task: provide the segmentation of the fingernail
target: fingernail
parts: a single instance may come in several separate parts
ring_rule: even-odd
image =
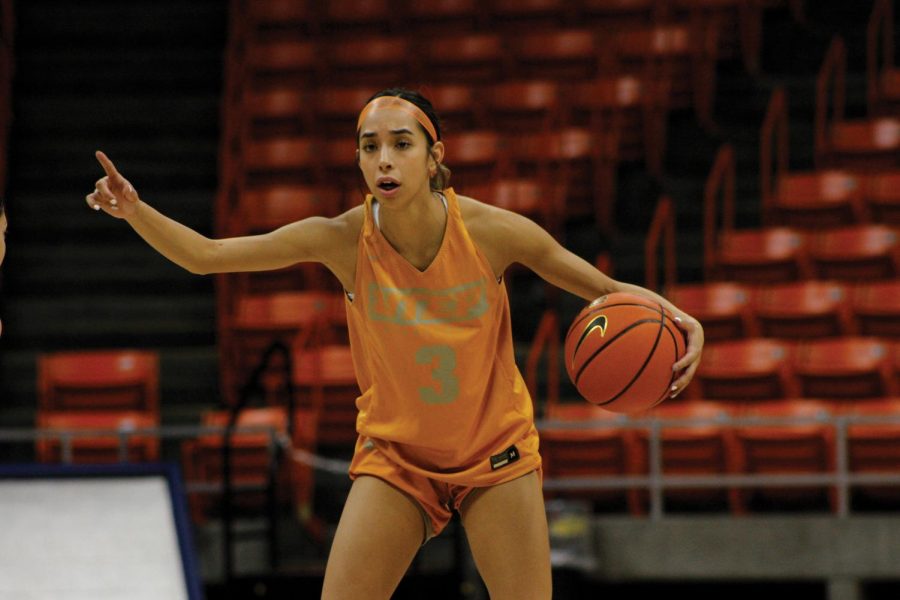
[[[111,208],[113,210],[118,210],[118,207],[114,205],[112,205]]]
[[[671,391],[674,392],[678,390],[678,387],[675,385],[674,384],[671,388]]]
[[[675,321],[680,323],[681,321],[682,323],[682,319],[681,318],[676,316],[674,319]]]
[[[100,210],[100,206],[97,204],[92,205],[92,207],[95,211],[99,211]]]
[[[111,198],[110,204],[114,206],[117,205],[117,201],[114,197],[112,200]]]

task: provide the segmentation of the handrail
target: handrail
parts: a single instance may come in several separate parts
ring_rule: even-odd
[[[718,224],[717,198],[720,191],[723,199],[722,220],[722,230],[731,231],[735,224],[735,163],[733,147],[729,144],[723,144],[718,151],[712,168],[706,182],[704,192],[704,276],[708,281],[714,277]]]
[[[559,402],[560,375],[559,370],[559,339],[558,318],[554,310],[546,310],[542,316],[527,356],[525,372],[526,385],[533,399],[537,399],[538,385],[537,380],[538,364],[545,348],[546,348],[547,387],[546,406],[556,406]]]
[[[823,168],[827,150],[827,136],[829,128],[828,115],[828,86],[833,82],[832,123],[842,121],[844,117],[845,97],[846,49],[842,38],[837,34],[832,39],[817,77],[816,92],[815,123],[815,162],[817,168]]]
[[[789,155],[789,134],[787,100],[787,96],[783,87],[777,87],[772,93],[761,128],[760,137],[760,182],[762,217],[765,224],[771,224],[772,205],[778,184],[788,169]],[[774,175],[772,161],[773,143],[775,156]]]
[[[883,72],[893,67],[893,13],[892,0],[876,0],[867,25],[867,105],[870,116],[876,112],[880,94],[880,86]],[[882,63],[880,69],[878,63],[878,54],[879,32],[881,35],[882,49]]]
[[[645,244],[645,285],[649,290],[658,291],[658,259],[657,255],[661,243],[663,244],[664,262],[664,287],[674,286],[677,278],[675,248],[675,216],[674,205],[670,197],[662,196],[659,201],[649,228]]]
[[[265,351],[261,359],[242,388],[238,403],[230,411],[229,418],[222,436],[223,525],[224,533],[223,552],[224,578],[226,582],[231,583],[234,572],[234,559],[232,550],[234,538],[232,510],[233,496],[233,487],[231,469],[231,447],[234,432],[241,412],[257,394],[265,394],[262,384],[262,376],[267,371],[274,356],[281,355],[283,359],[284,382],[287,399],[287,426],[289,434],[292,430],[294,413],[293,366],[293,358],[290,348],[281,341],[275,341]],[[270,562],[276,564],[277,541],[274,537],[276,528],[274,506],[278,463],[280,459],[280,446],[276,446],[269,467],[269,484],[267,488],[267,502],[269,510],[269,525],[268,530],[270,555]]]

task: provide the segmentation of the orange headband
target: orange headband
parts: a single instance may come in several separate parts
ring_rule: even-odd
[[[416,105],[398,96],[381,96],[368,103],[361,112],[358,120],[357,129],[357,134],[359,133],[362,123],[369,113],[376,109],[385,108],[396,108],[402,110],[414,117],[421,126],[430,134],[432,141],[438,141],[438,137],[436,133],[434,125],[424,112]]]

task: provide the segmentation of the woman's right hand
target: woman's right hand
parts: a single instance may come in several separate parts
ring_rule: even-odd
[[[86,196],[86,200],[89,206],[95,210],[102,210],[113,217],[125,219],[136,214],[140,200],[134,188],[117,170],[109,158],[102,151],[98,151],[94,154],[107,174],[96,182],[94,191]]]

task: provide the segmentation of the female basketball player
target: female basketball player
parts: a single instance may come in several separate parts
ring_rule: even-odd
[[[359,436],[349,473],[353,481],[334,539],[324,578],[323,598],[389,598],[421,545],[446,525],[455,509],[460,513],[477,567],[494,599],[522,600],[551,598],[549,539],[541,486],[538,440],[529,395],[514,361],[508,301],[501,277],[511,262],[522,263],[551,283],[589,301],[616,290],[644,294],[661,302],[678,317],[688,336],[688,352],[673,368],[681,373],[672,390],[677,394],[692,378],[700,357],[704,334],[698,322],[649,290],[612,280],[558,244],[549,234],[529,219],[457,194],[449,186],[439,122],[429,102],[416,92],[394,89],[379,92],[359,114],[357,161],[370,192],[364,203],[335,218],[312,217],[263,235],[211,240],[151,209],[102,152],[96,154],[106,173],[86,199],[93,208],[126,220],[151,246],[187,270],[198,274],[275,269],[303,261],[321,261],[344,287],[354,363],[362,393],[357,402]]]

